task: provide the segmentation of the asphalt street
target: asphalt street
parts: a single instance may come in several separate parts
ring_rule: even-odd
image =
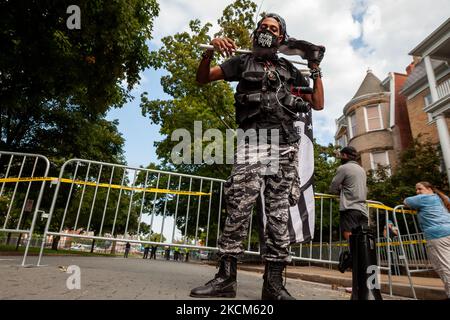
[[[47,266],[24,268],[20,266],[21,257],[14,257],[2,256],[0,260],[0,299],[33,299],[91,300],[104,299],[137,300],[190,300],[189,293],[192,288],[203,284],[210,280],[217,271],[216,267],[205,264],[192,262],[188,263],[162,260],[147,260],[135,258],[122,258],[67,256],[58,256],[44,257],[43,262]],[[287,279],[287,290],[298,300],[348,300],[351,295],[341,290],[333,290],[331,286],[292,279]],[[237,297],[233,300],[259,300],[263,282],[262,275],[258,273],[245,271],[238,271],[238,286]],[[77,281],[69,281],[74,279],[75,273],[67,273],[73,269],[80,271],[80,289],[75,288]],[[29,257],[30,263],[36,263],[36,257]],[[78,266],[74,269],[68,266]]]

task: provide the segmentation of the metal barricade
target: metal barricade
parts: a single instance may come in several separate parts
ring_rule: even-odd
[[[93,249],[96,241],[109,244],[112,253],[117,244],[132,243],[217,251],[220,233],[226,218],[223,194],[225,180],[162,171],[79,159],[68,160],[62,167],[58,178],[48,178],[50,164],[47,158],[41,155],[0,151],[0,233],[25,235],[26,246],[22,262],[25,265],[37,220],[47,181],[51,181],[55,188],[39,254],[38,267],[41,263],[45,247],[49,242],[57,243],[61,247],[70,249],[74,241],[91,240]],[[375,201],[367,201],[369,225],[376,233],[378,269],[388,271],[390,292],[392,296],[392,274],[399,275],[405,269],[414,297],[416,297],[411,274],[433,270],[427,257],[426,242],[418,224],[417,215],[401,205],[393,209]],[[339,214],[338,197],[325,194],[315,194],[315,237],[308,243],[290,246],[293,261],[324,264],[332,267],[338,264],[340,254],[349,244],[342,237],[339,226]],[[254,211],[250,220],[245,254],[259,255],[259,221]],[[388,226],[392,220],[397,234],[391,234],[392,230]],[[168,218],[173,221],[169,228]]]
[[[379,269],[387,272],[388,275],[389,289],[391,297],[393,293],[392,280],[392,275],[400,275],[399,246],[395,241],[396,236],[394,233],[394,229],[391,230],[389,226],[393,217],[393,209],[380,202],[374,201],[367,201],[368,205],[369,219],[369,227],[376,233],[376,252]]]
[[[423,233],[420,228],[418,221],[417,212],[410,210],[406,210],[404,205],[399,205],[394,208],[394,222],[398,229],[398,238],[397,238],[400,249],[401,259],[404,263],[413,296],[416,298],[416,295],[412,279],[412,275],[415,273],[431,271],[433,268],[427,256],[426,245],[426,241]]]
[[[59,178],[54,180],[56,186],[44,234],[44,241],[41,246],[38,263],[40,266],[45,246],[49,242],[56,242],[64,248],[69,248],[73,241],[92,240],[92,249],[96,241],[111,247],[111,252],[115,252],[116,243],[145,244],[164,246],[174,246],[195,249],[216,249],[221,225],[225,216],[222,212],[222,202],[223,180],[161,171],[79,159],[68,160],[62,167]],[[159,234],[159,239],[150,239],[148,235],[141,231],[144,221],[152,234]],[[182,231],[182,239],[176,236],[176,228]],[[168,226],[167,221],[170,216],[173,220],[173,226]],[[159,225],[155,222],[159,215]]]
[[[311,239],[309,242],[291,246],[292,260],[297,261],[301,261],[311,263],[318,263],[332,266],[338,264],[339,256],[342,246],[345,246],[346,244],[341,243],[341,236],[339,230],[338,216],[339,216],[337,196],[317,193],[315,195],[315,223],[316,229],[314,233],[314,239]]]
[[[339,263],[339,257],[343,250],[348,250],[349,245],[348,242],[342,239],[342,233],[339,226],[339,198],[335,196],[331,195],[317,193],[315,196],[316,200],[316,230],[314,239],[307,243],[292,246],[291,249],[295,254],[292,260],[328,265],[331,267]],[[382,228],[389,219],[389,214],[392,214],[392,208],[386,206],[380,202],[370,200],[366,202],[367,206],[369,226],[376,232],[376,241],[377,263],[379,270],[383,270],[387,272],[388,276],[388,284],[391,297],[393,293],[392,280],[392,267],[395,261],[392,252],[395,248],[390,236],[389,231],[387,231],[387,237],[383,235]]]
[[[16,249],[20,245],[22,233],[25,235],[26,246],[21,266],[25,266],[26,261],[32,238],[44,191],[46,181],[49,180],[48,175],[50,164],[48,159],[42,155],[13,152],[0,151],[0,181],[1,185],[0,194],[0,233],[8,233],[8,241],[10,234],[19,234],[19,238],[17,242]]]

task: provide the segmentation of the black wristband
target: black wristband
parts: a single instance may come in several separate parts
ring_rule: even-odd
[[[311,69],[310,71],[311,75],[310,76],[311,79],[316,80],[318,78],[322,78],[322,73],[320,68],[318,67],[314,69]]]
[[[214,51],[210,50],[207,50],[202,53],[202,58],[205,59],[211,60],[212,59],[214,55]]]

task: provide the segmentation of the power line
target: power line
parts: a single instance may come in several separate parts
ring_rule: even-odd
[[[258,10],[255,17],[255,28],[256,28],[258,20],[259,15],[263,4],[264,2],[264,0],[262,0]]]

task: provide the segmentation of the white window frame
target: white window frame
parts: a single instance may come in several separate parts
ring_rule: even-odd
[[[371,168],[372,170],[376,170],[374,159],[373,154],[376,153],[383,153],[381,152],[370,152],[369,155],[370,156]],[[386,159],[386,166],[390,166],[389,156],[389,152],[388,151],[384,151]],[[386,171],[388,171],[388,175],[390,176],[392,175],[391,168],[390,168]]]
[[[349,123],[348,129],[350,130],[348,130],[350,138],[351,140],[355,135],[355,133],[353,131],[352,121],[351,119],[354,114],[355,118],[355,123],[356,121],[356,112],[351,113],[347,118],[348,118],[348,125]]]
[[[343,134],[342,137],[341,135],[339,139],[338,137],[337,144],[341,147],[346,147],[348,144],[347,134]],[[344,145],[341,145],[340,142],[341,139],[343,139]]]
[[[425,108],[429,106],[431,104],[432,100],[431,93],[424,97],[424,102]],[[430,124],[434,123],[434,120],[431,113],[427,113],[428,121],[429,126]]]
[[[379,105],[371,105],[364,107],[365,124],[366,128],[366,132],[371,132],[375,131],[384,130],[384,121],[381,109],[381,104],[377,104]],[[380,128],[376,129],[369,130],[369,122],[367,110],[368,108],[372,108],[376,106],[378,108],[378,112],[380,124]]]

